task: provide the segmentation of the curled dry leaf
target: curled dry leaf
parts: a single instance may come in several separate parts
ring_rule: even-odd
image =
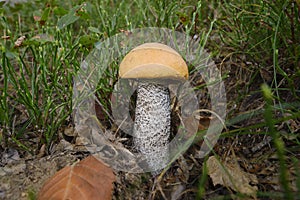
[[[90,156],[85,159],[79,162],[72,166],[68,166],[64,168],[58,172],[51,178],[46,182],[40,191],[38,196],[38,200],[50,200],[48,199],[57,200],[98,200],[107,200],[111,199],[113,184],[112,184],[115,180],[115,176],[111,168],[110,168],[97,159],[92,156]]]
[[[19,37],[15,43],[15,47],[18,47],[22,46],[23,42],[26,38],[26,36],[22,36],[20,37]]]
[[[258,182],[257,177],[254,175],[246,172],[241,169],[239,165],[235,160],[233,157],[229,158],[224,162],[218,161],[214,156],[210,156],[207,162],[208,174],[211,178],[213,182],[214,185],[220,184],[226,187],[228,187],[237,192],[251,196],[256,199],[256,197],[257,187],[255,186],[250,185],[250,183],[257,184]]]

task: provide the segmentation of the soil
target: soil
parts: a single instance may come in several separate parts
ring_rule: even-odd
[[[140,174],[136,174],[121,172],[116,172],[116,180],[113,195],[113,200],[122,199],[126,200],[131,199],[135,200],[152,199],[177,199],[192,200],[196,198],[198,191],[198,185],[202,175],[204,159],[196,158],[199,151],[200,143],[193,146],[183,155],[176,161],[172,165],[169,169],[161,174],[154,176],[149,173]],[[24,157],[20,157],[18,151],[14,149],[7,149],[1,153],[0,182],[0,199],[7,200],[16,200],[35,199],[44,182],[65,166],[72,165],[86,157],[88,152],[76,149],[68,150],[62,149],[51,155],[41,157],[28,155]],[[279,182],[279,167],[274,148],[271,147],[270,138],[243,136],[237,139],[232,138],[220,139],[219,143],[214,147],[216,153],[223,159],[230,157],[238,161],[243,171],[256,176],[258,180],[258,187],[260,191],[271,192],[280,192],[281,188]],[[202,199],[207,199],[218,198],[230,195],[233,192],[221,185],[214,186],[210,178],[206,184],[206,193]],[[296,191],[296,174],[295,169],[291,163],[288,165],[291,175],[290,183],[294,191]],[[259,198],[262,199],[275,199],[273,198]],[[261,141],[254,145],[255,141]]]
[[[0,199],[7,200],[17,200],[34,199],[33,197],[37,194],[40,189],[45,181],[59,170],[68,165],[71,165],[76,162],[83,158],[83,154],[77,152],[65,150],[56,153],[51,155],[40,158],[36,156],[32,156],[28,155],[24,157],[20,157],[18,151],[14,149],[7,149],[0,154],[0,158],[2,158],[0,170]]]

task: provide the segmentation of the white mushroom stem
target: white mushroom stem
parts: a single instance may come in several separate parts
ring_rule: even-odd
[[[135,148],[143,155],[146,159],[147,164],[150,170],[154,172],[162,168],[168,161],[169,151],[167,146],[169,142],[170,129],[171,119],[170,99],[169,92],[168,88],[158,84],[150,83],[142,83],[138,86],[137,93],[137,97],[135,114],[134,133],[135,134],[134,141]]]

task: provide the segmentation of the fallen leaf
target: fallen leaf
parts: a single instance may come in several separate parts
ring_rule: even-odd
[[[0,162],[2,165],[11,164],[15,162],[20,160],[20,156],[17,150],[12,148],[9,148],[2,152],[0,152]]]
[[[69,125],[70,126],[68,126],[64,128],[64,133],[63,131],[64,135],[65,135],[69,137],[76,137],[77,136],[77,132],[75,131],[74,127]]]
[[[10,38],[10,36],[7,36],[5,35],[0,37],[5,40],[11,39]]]
[[[46,146],[44,143],[41,147],[37,156],[37,158],[40,158],[44,156],[45,154]]]
[[[33,17],[35,22],[39,22],[41,20],[41,16],[38,16],[34,15]]]
[[[215,185],[219,184],[232,189],[233,190],[237,192],[251,196],[256,199],[256,193],[258,188],[255,186],[250,185],[250,183],[257,184],[258,182],[257,177],[254,175],[246,172],[241,169],[239,165],[235,160],[234,158],[230,157],[226,160],[224,162],[220,161],[219,161],[213,156],[212,156],[207,160],[208,174],[212,180],[214,185]]]
[[[46,200],[50,199],[57,200],[68,200],[66,199],[75,200],[110,200],[112,195],[113,184],[112,184],[115,180],[115,176],[113,173],[112,169],[107,166],[93,156],[90,156],[72,166],[68,166],[59,171],[45,183],[40,191],[38,196],[38,200]]]
[[[19,37],[15,43],[15,47],[18,47],[22,46],[23,41],[26,39],[26,36],[22,36],[20,37]]]

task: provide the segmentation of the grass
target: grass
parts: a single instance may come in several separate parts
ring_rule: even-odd
[[[273,118],[273,113],[272,106],[273,100],[272,93],[269,87],[265,84],[264,83],[261,87],[266,103],[265,114],[264,112],[265,121],[269,129],[269,132],[272,137],[274,145],[276,149],[279,162],[280,169],[280,174],[279,178],[282,186],[283,188],[284,195],[284,199],[293,199],[292,192],[291,194],[288,178],[288,170],[286,165],[285,156],[285,146],[283,141],[280,137],[279,133],[275,128],[275,124]]]
[[[0,6],[1,51],[0,64],[0,143],[3,148],[14,146],[35,154],[44,143],[49,153],[53,144],[59,141],[59,131],[72,122],[72,104],[73,78],[80,67],[80,64],[94,47],[95,42],[101,41],[120,32],[145,27],[164,27],[187,33],[187,35],[200,37],[201,41],[208,49],[225,76],[229,112],[226,124],[229,129],[222,132],[221,139],[225,140],[250,134],[254,137],[261,135],[271,136],[277,153],[282,191],[284,199],[293,199],[293,193],[288,182],[288,166],[292,159],[295,166],[299,163],[298,151],[291,153],[291,146],[299,149],[300,143],[297,128],[290,123],[299,119],[300,81],[300,15],[300,2],[296,0],[262,1],[255,0],[231,1],[155,1],[148,2],[140,0],[128,1],[124,0],[118,1],[107,0],[103,1],[68,1],[62,2],[54,0],[48,2],[41,1],[18,4],[14,7]],[[104,109],[109,112],[109,97],[117,80],[117,64],[113,66],[99,82],[97,95]],[[199,197],[205,197],[207,177],[203,176],[199,182]],[[283,133],[277,130],[278,126],[283,126],[288,135],[295,135],[295,140],[288,140]],[[20,46],[14,43],[23,36],[25,37]],[[250,97],[249,108],[244,108],[246,99]],[[103,114],[105,120],[112,126],[113,122],[108,120],[107,114]],[[299,193],[300,177],[297,178],[297,187]],[[206,165],[203,166],[203,175],[207,173]],[[195,86],[195,92],[204,87]],[[257,100],[259,105],[254,105],[253,100]],[[225,63],[232,63],[229,67]],[[261,192],[261,197],[266,194]]]

